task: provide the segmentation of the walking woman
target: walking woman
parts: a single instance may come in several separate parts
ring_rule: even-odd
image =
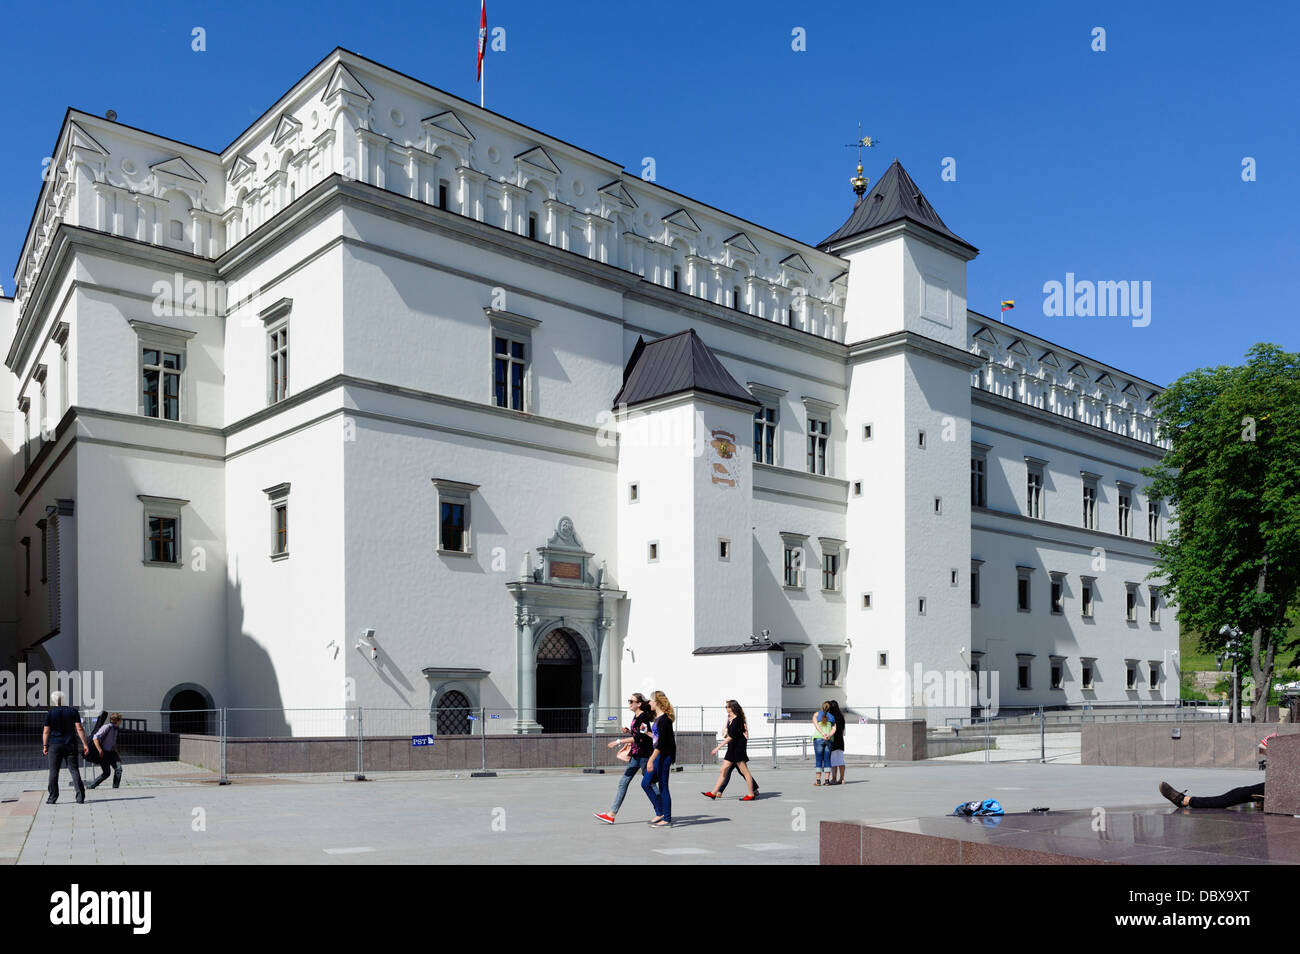
[[[822,786],[822,771],[826,772],[828,785],[830,780],[830,757],[831,745],[834,734],[834,723],[829,710],[829,703],[823,703],[812,718],[813,730],[812,735],[817,767],[815,786]]]
[[[726,750],[715,790],[703,792],[704,796],[714,799],[718,798],[725,786],[733,768],[739,770],[749,786],[749,793],[740,800],[753,800],[757,797],[758,787],[748,768],[747,745],[747,726],[744,712],[738,701],[730,700],[725,704],[728,718],[725,732],[727,737],[713,749],[711,754],[715,754],[726,744]]]
[[[618,792],[608,813],[595,813],[595,817],[609,824],[613,824],[624,799],[630,783],[639,771],[643,771],[651,752],[651,740],[648,734],[652,720],[650,704],[641,693],[632,693],[627,701],[632,717],[629,727],[630,737],[612,740],[607,747],[626,746],[628,765],[619,783]]]
[[[642,787],[651,801],[656,815],[651,827],[662,829],[672,827],[671,798],[669,788],[669,772],[676,755],[675,738],[673,724],[675,716],[673,707],[664,693],[656,689],[649,700],[655,717],[651,727],[652,749],[642,780]]]
[[[827,703],[829,707],[829,713],[834,722],[834,734],[831,741],[830,762],[830,772],[831,778],[828,784],[835,785],[843,784],[845,771],[845,741],[846,721],[837,701],[832,700]]]

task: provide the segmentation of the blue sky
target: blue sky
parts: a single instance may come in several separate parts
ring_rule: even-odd
[[[835,230],[849,214],[857,123],[882,142],[864,155],[865,172],[874,182],[897,156],[953,231],[982,250],[968,270],[970,308],[995,315],[1000,298],[1016,299],[1011,323],[1161,384],[1194,367],[1237,361],[1258,340],[1300,351],[1294,287],[1300,246],[1297,8],[1292,4],[1100,3],[719,4],[666,0],[653,4],[489,0],[489,26],[506,29],[506,51],[489,54],[487,107],[621,163],[635,175],[644,156],[654,156],[660,184],[813,244]],[[12,7],[6,14],[0,77],[10,94],[0,155],[0,260],[6,293],[39,188],[41,169],[68,105],[99,114],[112,107],[121,121],[214,150],[221,149],[332,48],[340,45],[473,101],[478,0],[375,4],[322,3],[173,3],[125,9],[106,4]],[[1043,285],[1069,272],[1079,279],[1151,281],[1151,323],[1135,328],[1128,318],[1045,317]],[[206,30],[206,52],[190,49],[194,27]],[[941,180],[944,158],[955,159],[956,181]],[[1245,157],[1256,160],[1256,181],[1241,179]],[[794,29],[806,32],[806,51],[791,49]],[[1105,52],[1093,51],[1095,27],[1105,29]]]

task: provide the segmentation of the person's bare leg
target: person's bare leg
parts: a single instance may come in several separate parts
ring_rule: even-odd
[[[724,760],[721,766],[719,775],[715,784],[710,791],[715,794],[722,787],[726,776],[731,765],[728,761]]]
[[[756,796],[755,785],[753,778],[749,771],[747,762],[741,762],[736,764],[738,769],[748,784],[748,793],[751,797]]]

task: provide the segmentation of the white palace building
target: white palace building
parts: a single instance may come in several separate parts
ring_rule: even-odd
[[[950,230],[896,161],[825,242],[810,246],[627,173],[621,165],[481,108],[343,49],[334,50],[230,144],[215,152],[72,109],[66,114],[19,258],[13,297],[0,300],[13,473],[3,495],[0,667],[104,671],[107,707],[182,711],[215,707],[428,708],[441,731],[464,730],[448,712],[468,705],[511,710],[493,731],[561,729],[561,707],[622,707],[625,691],[662,687],[679,704],[800,711],[833,697],[850,706],[977,705],[964,674],[995,673],[999,707],[1172,704],[1178,699],[1177,624],[1148,575],[1166,513],[1139,471],[1162,456],[1149,408],[1158,385],[967,310],[965,269],[978,250]],[[920,691],[943,678],[959,688],[936,697]]]

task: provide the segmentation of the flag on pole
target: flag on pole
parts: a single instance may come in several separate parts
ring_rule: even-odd
[[[481,12],[478,39],[476,81],[482,82],[483,65],[486,49],[487,22],[486,15],[486,0],[481,0]]]
[[[1013,300],[1003,300],[1001,303],[1001,312],[1014,309],[1015,304]]]

